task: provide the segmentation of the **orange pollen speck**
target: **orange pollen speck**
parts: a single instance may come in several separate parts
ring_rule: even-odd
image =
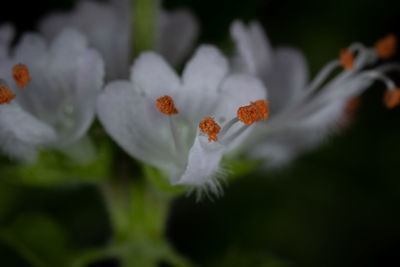
[[[0,86],[0,104],[9,103],[14,99],[16,95],[7,87],[5,86]]]
[[[252,124],[252,123],[267,119],[269,114],[269,107],[268,102],[267,102],[263,100],[258,100],[255,102],[251,102],[250,105],[246,106],[240,107],[237,112],[237,116],[239,120],[248,125]]]
[[[217,135],[219,132],[221,128],[211,117],[206,117],[204,120],[199,123],[199,127],[201,131],[209,136],[208,140],[209,142],[214,141],[218,141],[218,139]]]
[[[353,53],[347,48],[346,49],[342,49],[340,52],[340,63],[342,67],[348,70],[352,70],[354,65],[354,61],[355,57]]]
[[[13,67],[13,77],[15,81],[19,88],[24,88],[27,83],[29,83],[30,79],[30,74],[28,68],[24,65],[22,64],[18,64]]]
[[[381,59],[387,59],[394,55],[396,52],[397,43],[397,39],[395,35],[391,34],[390,34],[385,37],[381,39],[376,42],[374,47],[376,52]]]
[[[162,113],[167,115],[178,114],[179,112],[177,108],[175,107],[173,99],[170,96],[166,95],[162,97],[157,99],[156,100],[156,105],[158,110]]]
[[[387,90],[384,95],[383,101],[386,107],[390,109],[391,109],[399,105],[400,103],[400,88],[396,88],[395,90]]]

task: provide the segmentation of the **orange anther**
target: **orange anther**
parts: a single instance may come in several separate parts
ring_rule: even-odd
[[[13,100],[16,96],[8,87],[4,86],[0,86],[0,104],[9,103]]]
[[[388,90],[385,92],[383,100],[386,107],[390,109],[394,108],[395,107],[400,104],[400,88],[397,88],[393,90]]]
[[[22,64],[18,64],[13,67],[13,77],[15,81],[19,88],[24,88],[27,83],[29,83],[30,79],[30,74],[28,68],[24,65]]]
[[[376,42],[374,47],[376,52],[381,59],[385,59],[389,58],[395,54],[397,45],[397,39],[395,35],[391,34],[390,34],[385,37],[381,39]]]
[[[248,125],[252,124],[252,123],[267,119],[267,118],[269,114],[269,109],[268,102],[267,102],[263,100],[258,100],[255,102],[251,102],[250,105],[246,106],[240,107],[237,112],[237,116],[239,120]]]
[[[262,120],[266,120],[268,118],[269,112],[269,107],[268,102],[267,102],[263,100],[258,100],[255,102],[250,103],[258,108],[258,117],[257,121]]]
[[[348,70],[352,70],[354,65],[355,56],[354,56],[353,52],[349,51],[351,50],[347,48],[346,49],[342,49],[340,52],[340,63],[342,67]]]
[[[218,139],[217,135],[219,132],[221,128],[211,117],[206,117],[204,120],[199,123],[199,127],[201,131],[209,136],[208,140],[209,142],[214,141],[218,141]]]
[[[156,100],[156,105],[159,111],[162,113],[167,115],[178,114],[179,110],[175,107],[173,99],[170,96],[166,95],[157,99]]]

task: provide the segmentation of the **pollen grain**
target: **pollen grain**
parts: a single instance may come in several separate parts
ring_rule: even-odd
[[[25,87],[28,82],[29,84],[30,80],[31,80],[29,71],[26,65],[22,64],[18,64],[13,67],[13,77],[15,81],[19,88],[21,88],[21,89]]]
[[[158,110],[162,113],[168,115],[177,114],[180,112],[176,108],[173,100],[171,96],[166,95],[157,99],[156,100],[156,105]]]
[[[4,86],[0,86],[0,104],[9,103],[13,100],[16,96],[8,87]]]
[[[251,125],[252,123],[267,119],[269,114],[269,107],[268,102],[267,102],[263,100],[258,100],[255,102],[251,102],[250,105],[246,106],[240,107],[237,112],[237,116],[239,120],[248,125]]]
[[[395,35],[391,34],[390,34],[385,37],[381,39],[376,42],[374,47],[376,52],[381,59],[387,59],[394,55],[396,52],[397,43],[397,39]]]
[[[342,49],[340,52],[340,63],[342,67],[348,70],[352,70],[354,66],[354,62],[355,58],[354,53],[349,50],[351,49],[345,48],[347,49]]]
[[[209,136],[208,140],[209,142],[213,141],[217,142],[218,140],[217,134],[220,132],[221,127],[210,117],[206,117],[204,120],[199,123],[199,127],[201,131]]]

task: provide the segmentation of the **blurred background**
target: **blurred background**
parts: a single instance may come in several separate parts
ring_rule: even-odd
[[[364,95],[352,126],[344,133],[330,137],[324,144],[300,156],[289,165],[268,171],[250,173],[229,182],[224,189],[224,196],[213,201],[207,200],[197,203],[193,197],[179,197],[174,201],[169,214],[165,235],[176,250],[199,266],[263,266],[268,267],[317,266],[400,266],[400,173],[400,108],[388,111],[382,104],[383,86],[377,84]],[[355,41],[370,45],[388,33],[400,34],[400,1],[380,0],[349,1],[291,0],[166,0],[163,4],[165,8],[187,7],[197,16],[201,25],[200,43],[213,43],[229,52],[232,46],[229,36],[229,25],[235,18],[247,21],[258,20],[263,24],[273,45],[289,44],[304,51],[312,76],[328,61],[337,57],[340,49]],[[96,187],[90,185],[44,186],[22,183],[10,179],[0,170],[0,232],[14,233],[14,235],[4,235],[0,240],[0,266],[62,266],[71,251],[105,245],[112,233],[105,203]],[[3,1],[1,21],[12,21],[20,33],[27,30],[35,30],[36,22],[44,15],[57,9],[70,9],[76,1],[68,0],[43,0],[39,1]],[[111,257],[89,266],[118,266],[118,261]],[[400,61],[399,52],[393,60]],[[159,266],[170,266],[161,261]],[[399,83],[400,77],[392,77]]]

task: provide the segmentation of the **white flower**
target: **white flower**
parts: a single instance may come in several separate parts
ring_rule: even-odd
[[[52,39],[65,27],[72,27],[77,29],[87,36],[91,45],[100,51],[105,60],[107,80],[128,77],[129,65],[131,61],[132,39],[132,19],[130,1],[122,0],[113,0],[108,3],[103,3],[92,1],[80,1],[73,11],[54,13],[43,19],[40,25],[40,30],[48,39]],[[169,12],[160,10],[158,13],[155,34],[155,49],[165,57],[171,64],[175,65],[181,62],[190,51],[198,34],[198,24],[195,18],[187,10],[182,9]]]
[[[5,25],[0,28],[0,55],[4,55],[0,62],[0,77],[4,80],[3,84],[18,96],[9,104],[5,103],[0,105],[0,148],[11,156],[26,160],[34,160],[37,146],[51,147],[58,149],[65,149],[83,137],[94,119],[96,97],[103,85],[104,65],[100,55],[94,50],[88,47],[87,42],[84,36],[72,29],[66,29],[56,37],[52,43],[48,44],[40,35],[32,33],[24,34],[13,51],[9,51],[9,44],[12,39],[13,33],[12,26]]]
[[[234,147],[237,140],[246,133],[246,129],[252,127],[241,122],[236,117],[238,107],[245,105],[250,102],[266,98],[266,90],[261,82],[249,75],[240,74],[228,75],[228,63],[225,57],[215,48],[211,46],[201,46],[185,67],[181,79],[176,73],[160,56],[151,52],[142,53],[131,68],[131,81],[115,81],[107,85],[104,91],[99,97],[97,104],[97,109],[99,118],[106,130],[121,147],[132,156],[142,161],[169,173],[170,182],[174,185],[187,185],[208,189],[217,194],[219,190],[219,184],[215,178],[221,172],[220,161],[224,153]],[[208,137],[204,135],[201,131],[206,132]]]
[[[285,163],[299,153],[321,142],[330,133],[337,130],[346,117],[345,111],[347,103],[353,98],[358,96],[376,80],[383,81],[392,94],[392,100],[398,96],[400,102],[400,96],[395,89],[395,85],[384,73],[399,67],[388,65],[373,69],[365,70],[366,67],[377,61],[378,55],[382,58],[390,56],[395,46],[392,36],[381,45],[382,52],[378,51],[377,45],[372,49],[357,43],[342,51],[340,60],[335,60],[327,64],[309,85],[306,85],[308,73],[304,58],[300,52],[292,48],[272,48],[258,23],[254,22],[247,27],[242,22],[234,22],[231,28],[231,33],[236,45],[237,54],[234,60],[237,69],[241,69],[261,78],[268,89],[269,99],[271,107],[271,116],[267,123],[260,123],[245,145],[247,155],[256,158],[268,158],[270,165]],[[344,69],[334,78],[328,79],[337,68]]]

